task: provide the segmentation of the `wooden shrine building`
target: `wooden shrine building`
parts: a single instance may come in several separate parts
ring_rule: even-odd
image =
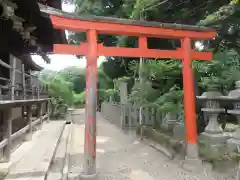
[[[41,125],[45,119],[49,119],[49,101],[47,91],[47,87],[42,84],[33,72],[42,70],[42,67],[38,66],[31,58],[32,53],[41,55],[48,64],[50,61],[46,53],[52,52],[53,44],[56,43],[62,43],[66,41],[64,31],[54,29],[50,20],[41,14],[37,0],[0,0],[0,27],[0,83],[0,158],[1,162],[9,161],[11,152],[17,144],[21,142],[22,137],[31,137],[35,125]],[[53,1],[49,0],[49,1],[40,2],[56,8],[61,8],[61,0]]]

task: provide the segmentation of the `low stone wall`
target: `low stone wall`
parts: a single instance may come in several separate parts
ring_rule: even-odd
[[[140,115],[139,109],[141,109],[130,104],[122,104],[110,102],[103,102],[101,106],[101,112],[104,117],[110,122],[119,126],[123,128],[134,128],[138,126],[139,124],[139,113]],[[142,121],[143,125],[150,126],[154,127],[152,128],[157,128],[161,126],[165,127],[166,129],[170,129],[172,130],[176,121],[176,116],[171,116],[167,114],[165,119],[163,118],[159,111],[153,108],[149,108],[145,107],[146,108],[142,108]]]
[[[115,104],[103,102],[101,106],[101,112],[104,117],[111,123],[115,124],[120,127],[122,126],[121,111],[121,105],[117,104]]]

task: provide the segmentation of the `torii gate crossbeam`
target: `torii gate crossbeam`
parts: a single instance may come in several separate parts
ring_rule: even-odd
[[[167,58],[182,59],[183,68],[182,69],[183,76],[184,98],[185,124],[187,145],[187,158],[198,159],[197,140],[196,114],[195,109],[195,99],[193,81],[193,74],[191,66],[193,59],[198,60],[212,60],[212,53],[208,52],[196,52],[191,47],[191,40],[210,39],[214,38],[217,34],[214,30],[203,27],[192,26],[171,24],[163,24],[154,22],[138,21],[101,17],[91,16],[80,17],[51,8],[42,9],[42,12],[49,14],[54,28],[59,29],[65,29],[80,32],[87,32],[87,43],[83,43],[79,46],[73,45],[64,45],[58,44],[54,45],[54,53],[64,54],[83,55],[87,56],[86,83],[86,88],[87,92],[86,97],[86,110],[85,133],[84,162],[84,171],[81,178],[92,179],[96,178],[96,125],[97,79],[97,60],[98,56],[117,56],[134,57],[157,58]],[[99,34],[109,34],[135,36],[138,36],[138,48],[109,47],[105,47],[97,42]],[[178,39],[181,40],[181,48],[174,50],[164,50],[148,49],[147,41],[147,37],[152,37]]]

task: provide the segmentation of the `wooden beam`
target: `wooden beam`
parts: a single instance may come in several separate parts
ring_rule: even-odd
[[[183,59],[183,53],[182,49],[172,50],[161,50],[151,49],[135,48],[115,47],[105,47],[101,44],[98,44],[98,56],[110,56],[129,57],[133,57],[154,58],[163,58],[167,59],[171,58],[176,59]],[[82,43],[81,45],[55,44],[54,47],[54,53],[59,54],[71,54],[85,56],[87,55],[88,46],[87,43]],[[210,52],[198,52],[193,50],[192,53],[192,58],[195,60],[211,60],[212,58],[212,53]]]
[[[39,3],[40,11],[43,13],[49,15],[62,17],[70,19],[74,19],[83,21],[98,22],[102,22],[115,24],[119,24],[132,25],[148,27],[153,27],[170,29],[187,30],[201,32],[212,32],[216,31],[214,29],[202,26],[191,25],[187,25],[172,23],[166,23],[150,21],[142,20],[136,20],[119,18],[107,17],[102,16],[86,15],[79,15],[62,11],[51,7],[40,4]]]
[[[162,26],[156,27],[144,26],[132,24],[128,24],[108,22],[90,21],[78,19],[72,19],[54,15],[50,15],[51,20],[54,27],[54,28],[59,29],[69,30],[79,32],[85,32],[89,30],[89,29],[93,29],[97,31],[101,34],[125,35],[132,36],[145,36],[150,37],[167,38],[180,39],[186,37],[188,37],[192,39],[212,39],[216,36],[216,32],[214,31],[205,32],[188,30],[170,28]]]
[[[26,65],[22,64],[22,79],[23,93],[22,91],[23,95],[23,98],[25,101],[26,97],[26,86],[25,73],[25,66]]]

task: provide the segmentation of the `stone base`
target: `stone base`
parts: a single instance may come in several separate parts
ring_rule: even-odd
[[[97,180],[97,174],[86,175],[82,173],[80,175],[80,180]]]
[[[227,142],[227,148],[229,152],[232,152],[237,150],[237,147],[240,147],[240,140],[231,138],[232,139],[228,139]]]
[[[222,133],[215,134],[211,134],[206,132],[205,132],[201,133],[201,134],[199,138],[201,140],[205,140],[203,141],[209,142],[210,145],[215,146],[223,146],[226,142],[228,138],[227,136],[226,136]]]
[[[184,162],[182,164],[182,168],[188,171],[199,172],[203,171],[204,170],[202,162],[199,158],[198,151],[198,145],[196,144],[187,144],[186,147],[186,154]]]
[[[186,147],[186,157],[189,159],[198,159],[199,158],[198,149],[198,145],[196,144],[187,144]]]
[[[204,171],[204,167],[201,160],[197,158],[190,158],[186,156],[184,162],[182,164],[182,168],[188,171],[193,172],[202,172]]]

